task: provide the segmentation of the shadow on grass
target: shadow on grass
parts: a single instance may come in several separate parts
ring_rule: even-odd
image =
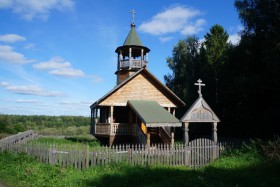
[[[175,186],[216,186],[262,186],[280,186],[280,161],[275,162],[261,163],[251,166],[227,169],[226,167],[221,168],[213,166],[209,166],[202,169],[193,170],[182,167],[150,166],[133,166],[125,165],[117,166],[119,172],[111,173],[104,173],[99,179],[91,180],[89,179],[85,181],[86,186]]]

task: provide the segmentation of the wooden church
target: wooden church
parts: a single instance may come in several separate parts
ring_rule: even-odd
[[[150,49],[144,46],[138,36],[136,31],[134,22],[133,20],[130,31],[123,45],[118,47],[115,51],[118,55],[116,76],[117,78],[117,85],[110,91],[90,106],[91,110],[91,131],[93,135],[99,139],[105,140],[109,145],[121,143],[127,143],[152,144],[157,143],[174,144],[174,128],[182,126],[181,122],[174,116],[176,108],[185,106],[185,103],[155,77],[152,73],[148,71],[148,56]]]

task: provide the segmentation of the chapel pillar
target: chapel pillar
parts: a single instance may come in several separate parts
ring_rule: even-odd
[[[217,122],[214,122],[212,126],[212,139],[216,145],[217,143]]]
[[[174,143],[174,127],[171,127],[171,146],[173,149]]]
[[[148,127],[147,130],[147,147],[150,147],[150,131]]]
[[[185,145],[188,145],[189,141],[189,132],[188,134],[189,128],[189,123],[187,122],[183,122],[183,127],[184,137],[184,141]]]

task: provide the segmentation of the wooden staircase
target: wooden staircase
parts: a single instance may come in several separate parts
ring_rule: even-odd
[[[171,137],[166,130],[165,130],[161,127],[154,127],[149,129],[150,135],[150,140],[151,144],[171,144]]]

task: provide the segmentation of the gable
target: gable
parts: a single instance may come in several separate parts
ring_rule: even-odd
[[[184,115],[181,119],[180,121],[183,122],[220,122],[219,118],[218,118],[214,112],[202,97],[199,97],[190,108]]]
[[[141,72],[137,74],[132,78],[127,81],[120,87],[110,94],[99,103],[99,105],[107,106],[112,105],[122,106],[126,106],[128,100],[147,100],[154,101],[158,102],[161,106],[166,107],[176,107],[180,105],[184,104],[180,99],[181,103],[177,100],[180,100],[173,97],[176,97],[170,93],[169,92],[166,87],[157,81],[152,75],[147,72],[149,71],[141,71]]]

